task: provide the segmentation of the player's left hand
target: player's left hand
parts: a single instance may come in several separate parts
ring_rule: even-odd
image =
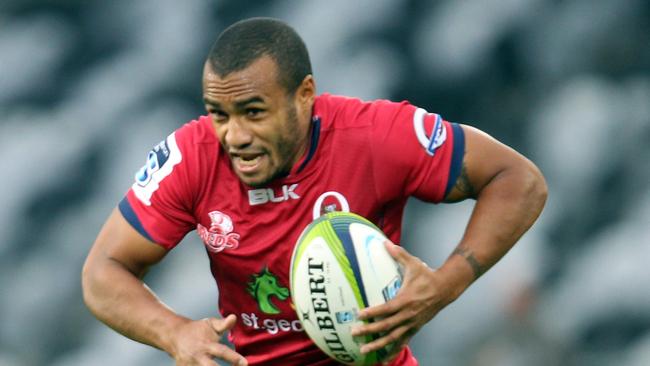
[[[443,308],[448,304],[447,297],[443,290],[446,286],[440,275],[420,259],[408,253],[405,249],[386,240],[385,244],[389,253],[403,267],[403,283],[397,295],[386,303],[361,310],[357,316],[362,320],[374,319],[376,321],[353,328],[352,336],[361,336],[371,334],[381,334],[378,338],[373,341],[362,346],[361,353],[368,353],[386,347],[388,354],[383,361],[385,365],[397,356],[415,334]]]

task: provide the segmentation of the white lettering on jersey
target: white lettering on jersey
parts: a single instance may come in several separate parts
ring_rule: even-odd
[[[241,313],[240,318],[245,326],[258,330],[263,330],[270,334],[276,334],[279,332],[287,332],[291,331],[296,332],[304,332],[304,328],[298,319],[291,320],[285,319],[261,318],[255,313]]]
[[[164,140],[155,146],[148,154],[146,163],[135,175],[135,183],[131,186],[135,196],[147,206],[151,206],[151,198],[153,194],[159,187],[160,182],[173,171],[174,166],[181,162],[182,156],[175,139],[175,134],[172,133]]]
[[[329,191],[320,195],[316,201],[313,208],[313,219],[316,219],[325,213],[330,212],[337,211],[346,212],[350,212],[349,204],[347,200],[341,193],[334,191]]]
[[[435,150],[445,142],[446,138],[446,130],[442,121],[442,118],[437,114],[433,114],[435,117],[435,122],[431,134],[431,138],[427,137],[425,130],[425,118],[428,114],[428,112],[422,108],[418,108],[415,112],[413,118],[414,128],[419,142],[425,149],[428,154],[432,156],[435,154]]]
[[[274,190],[270,188],[253,189],[248,191],[249,201],[250,205],[257,205],[264,204],[268,202],[278,203],[286,201],[290,199],[298,200],[300,196],[294,192],[298,185],[297,183],[289,186],[285,185],[282,186],[281,193],[276,197]]]

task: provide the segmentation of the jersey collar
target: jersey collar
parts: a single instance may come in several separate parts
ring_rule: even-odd
[[[311,133],[309,145],[309,149],[307,153],[302,160],[301,164],[298,164],[296,169],[290,173],[290,175],[299,174],[307,165],[312,159],[317,149],[320,135],[320,131],[321,121],[319,116],[313,116],[311,122]]]

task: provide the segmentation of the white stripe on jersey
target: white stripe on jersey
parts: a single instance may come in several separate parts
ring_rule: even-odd
[[[160,166],[157,164],[150,165],[148,160],[143,168],[148,176],[145,184],[139,183],[136,175],[136,182],[132,185],[132,189],[136,197],[147,206],[151,206],[151,198],[153,194],[159,187],[160,182],[172,172],[175,165],[176,165],[182,161],[182,155],[175,140],[175,133],[171,133],[165,141],[169,150],[169,155],[166,161]],[[149,155],[155,157],[157,154]]]

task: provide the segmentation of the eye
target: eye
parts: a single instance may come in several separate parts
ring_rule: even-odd
[[[258,108],[247,108],[246,110],[246,114],[248,118],[253,119],[260,118],[265,111],[264,109]]]
[[[211,109],[207,111],[212,117],[213,121],[217,123],[223,123],[227,122],[229,115],[221,110]]]

